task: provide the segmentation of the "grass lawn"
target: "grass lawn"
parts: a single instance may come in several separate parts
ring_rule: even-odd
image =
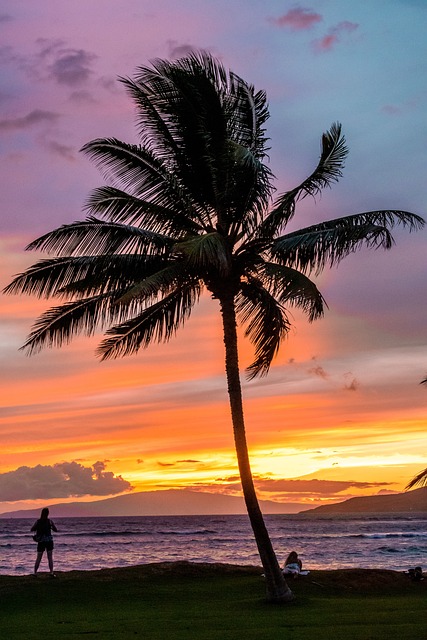
[[[36,578],[0,576],[0,637],[6,639],[68,639],[86,636],[105,639],[184,640],[353,640],[422,640],[427,637],[427,580],[415,583],[402,573],[378,570],[313,571],[307,576],[290,581],[296,600],[288,605],[265,604],[263,579],[259,568],[183,563],[179,562],[95,571],[58,573],[56,580],[43,573]]]

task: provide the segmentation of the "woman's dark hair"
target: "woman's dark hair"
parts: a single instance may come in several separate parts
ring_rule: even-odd
[[[298,562],[298,556],[296,552],[295,551],[291,551],[288,556],[285,562],[285,565]]]
[[[47,519],[49,514],[49,509],[47,508],[43,508],[41,512],[41,516],[40,519]]]

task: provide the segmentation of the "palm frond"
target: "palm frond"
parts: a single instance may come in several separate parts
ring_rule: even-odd
[[[106,332],[108,337],[101,342],[97,351],[102,360],[136,353],[142,348],[146,348],[153,342],[166,342],[170,339],[189,316],[194,305],[198,301],[200,294],[200,287],[192,283],[178,288],[162,299],[146,309],[136,317],[121,324],[112,327]]]
[[[94,189],[84,208],[94,214],[98,214],[113,222],[133,225],[164,234],[171,234],[176,237],[186,233],[195,233],[201,230],[201,226],[178,210],[164,207],[131,195],[113,187],[106,186]]]
[[[348,153],[345,138],[341,133],[341,123],[333,123],[328,131],[322,135],[322,148],[320,158],[317,166],[313,173],[309,176],[297,187],[285,193],[277,199],[273,209],[267,217],[260,230],[260,235],[274,235],[291,220],[295,212],[296,203],[309,195],[315,197],[324,187],[330,187],[333,182],[337,182],[342,175],[345,159]]]
[[[90,267],[87,261],[80,259],[65,257],[39,261],[28,268],[25,272],[18,274],[4,290],[5,294],[25,294],[48,298],[57,294],[61,288],[75,281],[85,277]]]
[[[84,145],[81,150],[89,156],[103,172],[106,179],[112,182],[112,186],[129,191],[131,195],[164,207],[179,211],[184,215],[192,217],[195,213],[192,202],[184,188],[177,178],[177,172],[172,171],[150,150],[141,146],[133,145],[122,142],[114,138],[96,139]]]
[[[254,235],[267,210],[273,190],[272,183],[272,174],[269,168],[247,147],[230,142],[230,156],[224,166],[227,170],[229,175],[233,175],[233,181],[230,187],[226,192],[226,197],[224,201],[224,208],[227,214],[222,214],[221,221],[228,229],[231,237],[250,237]]]
[[[225,104],[227,116],[227,123],[230,139],[240,145],[249,149],[254,156],[261,160],[265,157],[267,150],[266,144],[268,139],[265,135],[265,130],[264,125],[270,116],[265,92],[261,91],[255,92],[254,86],[249,84],[236,74],[230,73],[230,90],[225,99]]]
[[[191,279],[195,286],[199,282],[199,278],[192,276],[186,263],[178,261],[174,261],[163,268],[151,271],[139,280],[135,280],[131,287],[126,289],[115,303],[128,305],[134,301],[139,302],[153,300],[160,295],[165,296],[178,287],[184,282],[189,283]]]
[[[144,75],[144,68],[140,68],[135,80],[128,78],[118,78],[124,85],[131,96],[137,108],[137,124],[140,137],[142,144],[151,149],[155,150],[156,156],[161,158],[167,165],[173,157],[176,164],[180,164],[182,157],[182,152],[173,136],[169,130],[167,123],[162,112],[162,107],[165,102],[163,97],[159,100],[161,93],[155,89]]]
[[[319,274],[326,265],[335,266],[346,256],[362,247],[390,249],[394,242],[390,229],[399,224],[407,226],[412,230],[422,227],[425,221],[417,215],[402,211],[385,210],[362,213],[329,221],[315,225],[290,233],[278,238],[272,243],[271,252],[275,259],[303,271],[314,271]]]
[[[148,112],[144,107],[141,116],[152,147],[162,154],[165,142],[165,130],[167,131],[166,144],[171,149],[171,139],[174,143],[174,153],[177,157],[173,169],[192,194],[192,199],[208,213],[206,206],[216,207],[215,187],[218,183],[217,173],[220,168],[226,137],[226,122],[221,101],[222,91],[221,77],[225,81],[225,72],[221,74],[221,65],[210,56],[206,54],[203,59],[195,55],[171,63],[164,60],[155,60],[152,69],[141,68],[137,77],[138,82],[149,96],[150,106]],[[159,122],[153,120],[153,109],[161,116],[162,124],[159,130]]]
[[[309,321],[311,322],[323,316],[326,303],[322,295],[314,282],[301,272],[285,265],[280,265],[273,263],[264,263],[258,270],[258,275],[262,280],[265,287],[281,303],[301,309],[308,317]]]
[[[17,294],[21,293],[48,298],[55,296],[72,299],[78,299],[106,293],[115,294],[124,292],[138,282],[160,272],[170,264],[166,258],[161,256],[117,255],[63,257],[39,261],[20,274],[5,288],[4,293],[9,294]]]
[[[69,342],[76,334],[83,333],[89,336],[94,334],[96,329],[106,325],[119,316],[120,310],[117,306],[111,304],[111,298],[109,294],[105,294],[73,302],[65,303],[57,307],[53,307],[44,313],[37,319],[27,340],[21,349],[25,350],[30,355],[39,351],[43,348],[54,346],[59,347]]]
[[[195,267],[201,271],[213,270],[224,276],[230,271],[230,259],[229,250],[225,244],[223,236],[218,233],[214,232],[196,236],[175,244],[173,248],[173,254],[177,256],[182,256],[190,267]]]
[[[418,473],[407,485],[406,484],[405,490],[407,490],[411,489],[416,486],[421,486],[419,487],[427,486],[427,468]]]
[[[272,361],[279,349],[281,342],[289,330],[291,326],[286,314],[286,310],[282,306],[260,283],[253,280],[249,282],[243,282],[236,300],[236,308],[240,321],[246,326],[245,336],[249,338],[255,349],[255,360],[247,369],[248,379],[252,379],[259,375],[267,375]]]
[[[91,216],[86,220],[64,225],[36,239],[27,246],[27,250],[39,250],[60,255],[76,255],[80,254],[93,255],[105,255],[119,253],[128,253],[133,252],[141,255],[150,252],[162,254],[173,245],[174,240],[166,235],[149,231],[133,226],[100,220]]]
[[[270,170],[260,161],[265,155],[265,139],[263,126],[268,116],[264,91],[255,93],[253,87],[234,74],[226,72],[223,66],[209,54],[201,52],[173,62],[155,60],[152,68],[142,67],[136,77],[135,93],[139,89],[143,95],[138,104],[144,128],[144,135],[148,135],[150,144],[162,155],[163,135],[168,136],[165,145],[169,148],[173,139],[177,161],[174,170],[189,189],[195,203],[204,208],[200,216],[205,222],[205,226],[213,226],[213,209],[218,217],[218,225],[225,228],[247,214],[253,209],[258,213],[265,210],[266,202],[272,192]]]
[[[272,182],[273,174],[264,161],[268,151],[264,125],[269,117],[269,112],[265,93],[263,91],[255,92],[254,87],[235,74],[230,73],[230,89],[225,99],[225,104],[229,141],[229,151],[224,166],[227,177],[234,176],[227,186],[227,213],[226,222],[229,226],[232,237],[239,233],[243,235],[251,235],[255,232],[267,209],[274,190]],[[222,181],[223,190],[226,182]]]
[[[107,293],[121,296],[138,282],[149,277],[166,268],[170,263],[167,257],[159,256],[117,255],[104,255],[106,256],[85,257],[85,261],[90,265],[85,277],[76,278],[57,290],[57,295],[78,299],[98,294]]]

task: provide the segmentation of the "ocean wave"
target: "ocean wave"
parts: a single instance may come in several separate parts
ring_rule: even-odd
[[[417,554],[421,555],[426,553],[427,549],[424,547],[413,546],[409,547],[406,546],[397,548],[397,547],[388,546],[384,545],[377,548],[377,550],[381,553],[385,552],[389,553],[393,553],[412,554]]]
[[[398,538],[425,538],[427,541],[427,532],[393,532],[389,533],[385,532],[361,533],[350,533],[342,532],[321,534],[323,533],[316,533],[312,535],[306,535],[293,532],[293,534],[288,534],[279,538],[280,541],[286,541],[291,537],[295,536],[302,542],[310,542],[316,540],[324,540],[351,539],[368,539],[373,540],[377,539]]]
[[[392,539],[394,538],[399,539],[424,538],[427,540],[427,532],[393,532],[391,533],[367,533],[361,534],[353,537],[360,537],[368,539]]]
[[[204,529],[196,529],[192,530],[187,529],[183,530],[172,530],[160,531],[152,532],[158,535],[170,536],[169,535],[177,536],[202,535],[214,535],[218,533],[218,532],[214,530]]]
[[[175,536],[216,535],[219,531],[201,528],[199,529],[188,529],[182,530],[178,529],[164,530],[110,530],[98,531],[94,530],[68,531],[60,532],[60,535],[66,537],[94,537],[98,538],[111,537],[142,537],[163,536],[161,537]]]

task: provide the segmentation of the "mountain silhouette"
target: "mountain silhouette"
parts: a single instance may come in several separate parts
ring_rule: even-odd
[[[218,515],[247,514],[243,498],[203,492],[184,490],[163,490],[148,492],[138,492],[95,501],[48,504],[52,518],[59,517],[129,516]],[[260,505],[263,513],[268,514],[296,513],[301,511],[301,504],[288,503],[286,504],[261,500]],[[0,514],[0,518],[10,517],[14,518],[39,517],[41,508],[34,509],[18,510]]]
[[[311,515],[317,514],[360,513],[394,513],[417,512],[427,512],[427,487],[423,487],[415,490],[396,494],[358,497],[351,498],[342,502],[328,505],[323,505],[303,512],[304,514]]]

